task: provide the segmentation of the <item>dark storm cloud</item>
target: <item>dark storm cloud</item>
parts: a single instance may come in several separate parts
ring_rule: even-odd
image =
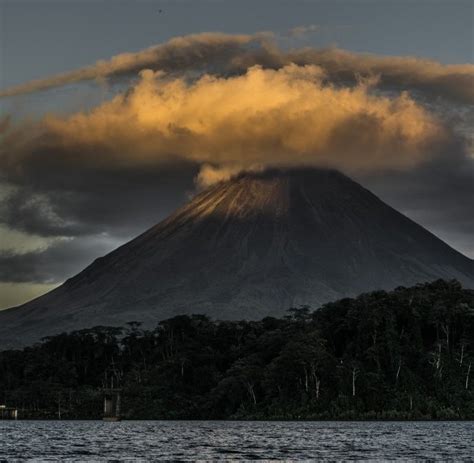
[[[56,194],[41,193],[30,187],[24,186],[9,194],[7,198],[2,201],[1,208],[1,223],[14,229],[44,237],[61,236],[75,236],[88,233],[88,227],[84,224],[70,219],[70,214],[62,214],[63,205],[70,205],[77,204],[79,198],[73,196],[70,192],[64,191]]]
[[[74,275],[95,259],[144,231],[161,220],[184,202],[194,186],[193,180],[198,171],[197,167],[184,162],[155,169],[142,170],[126,168],[99,169],[78,169],[74,175],[66,167],[52,162],[37,171],[25,169],[26,178],[16,177],[16,189],[2,205],[2,223],[10,228],[45,237],[64,237],[47,248],[32,252],[17,254],[10,252],[0,253],[0,281],[16,283],[56,283]]]
[[[192,191],[194,187],[193,180],[198,171],[198,167],[190,163],[182,162],[167,165],[139,167],[135,166],[127,167],[114,166],[104,167],[64,165],[60,156],[50,158],[43,162],[23,163],[21,174],[9,175],[9,183],[17,188],[3,201],[1,221],[11,228],[45,237],[56,236],[82,236],[113,231],[113,236],[125,238],[141,232],[161,219],[185,201],[187,193]]]
[[[43,251],[31,252],[18,255],[10,253],[0,253],[0,281],[11,283],[23,283],[27,282],[44,283],[58,283],[75,274],[91,263],[96,258],[113,249],[118,244],[112,240],[108,241],[103,237],[92,237],[86,241],[80,240],[60,241]]]

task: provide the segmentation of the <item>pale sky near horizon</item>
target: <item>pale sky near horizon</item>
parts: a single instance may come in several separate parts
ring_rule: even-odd
[[[310,46],[317,48],[333,46],[355,52],[365,52],[386,56],[412,56],[431,59],[444,64],[474,63],[474,0],[291,0],[230,1],[208,0],[167,1],[97,0],[0,0],[0,90],[67,71],[83,67],[124,52],[135,52],[178,36],[208,32],[222,32],[230,34],[250,34],[261,31],[273,31],[286,48]],[[22,302],[49,289],[77,272],[94,259],[135,235],[141,228],[152,224],[184,201],[192,184],[192,173],[184,179],[167,175],[165,182],[170,178],[181,187],[161,200],[155,211],[142,210],[143,219],[125,227],[117,217],[106,219],[92,232],[82,231],[67,236],[45,235],[43,231],[34,232],[37,217],[22,217],[16,230],[15,220],[0,207],[0,256],[8,254],[0,264],[0,309]],[[465,254],[474,257],[474,220],[465,216],[468,208],[454,212],[454,203],[474,204],[473,189],[467,185],[474,177],[464,167],[441,189],[439,167],[421,174],[427,183],[425,189],[418,188],[419,177],[398,179],[396,175],[384,180],[384,186],[378,178],[367,179],[368,185],[385,200],[399,208]],[[30,115],[37,117],[47,111],[71,112],[95,106],[103,97],[100,88],[92,82],[0,99],[0,124],[4,115],[23,117]],[[459,198],[450,203],[447,199],[460,178],[467,183],[459,188]],[[300,36],[288,36],[288,31],[299,26],[308,26],[308,32]],[[82,205],[76,218],[83,220],[94,206]],[[32,207],[23,197],[22,202],[8,204],[24,211]],[[16,269],[19,277],[9,278],[6,265]],[[0,203],[7,183],[2,186],[2,168],[0,164]],[[104,189],[93,201],[112,193]],[[61,189],[55,189],[47,194],[66,195]],[[404,193],[401,182],[409,182],[410,188]],[[48,267],[47,277],[40,274],[43,267]],[[84,176],[84,195],[89,182]],[[436,210],[442,203],[447,213]],[[99,212],[95,212],[94,221],[98,222]],[[60,214],[60,206],[52,212]],[[24,197],[31,193],[25,189]]]

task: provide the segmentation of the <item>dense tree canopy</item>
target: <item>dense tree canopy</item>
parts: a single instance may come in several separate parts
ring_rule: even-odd
[[[458,282],[440,280],[410,288],[401,287],[391,292],[379,291],[327,304],[312,313],[308,307],[292,308],[284,319],[266,318],[260,321],[212,321],[203,315],[179,316],[160,322],[154,330],[142,330],[139,322],[130,322],[126,328],[98,327],[47,338],[32,348],[0,352],[0,402],[19,407],[21,417],[99,418],[102,411],[102,387],[114,385],[123,389],[123,413],[126,418],[203,419],[242,418],[271,419],[430,418],[474,418],[474,393],[472,365],[474,358],[474,291],[462,289]]]

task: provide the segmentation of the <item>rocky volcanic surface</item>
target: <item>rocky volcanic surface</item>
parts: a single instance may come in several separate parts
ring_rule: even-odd
[[[165,220],[111,253],[94,261],[90,266],[55,290],[22,306],[0,312],[0,347],[23,345],[52,334],[98,325],[121,325],[130,321],[142,321],[147,326],[153,326],[160,320],[179,314],[204,313],[216,319],[258,319],[269,315],[281,317],[289,307],[307,304],[315,308],[325,302],[375,289],[390,289],[400,285],[410,285],[439,278],[457,279],[467,287],[474,288],[474,262],[453,249],[426,230],[384,203],[371,193],[344,175],[332,170],[301,169],[246,174],[216,185],[196,196],[192,201]]]

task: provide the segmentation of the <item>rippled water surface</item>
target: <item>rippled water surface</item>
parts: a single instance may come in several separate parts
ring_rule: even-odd
[[[180,460],[236,460],[240,459],[295,460],[313,459],[334,460],[404,460],[423,459],[461,461],[474,461],[474,422],[300,422],[158,421],[127,421],[116,423],[108,423],[93,421],[0,421],[0,461],[115,461]]]

